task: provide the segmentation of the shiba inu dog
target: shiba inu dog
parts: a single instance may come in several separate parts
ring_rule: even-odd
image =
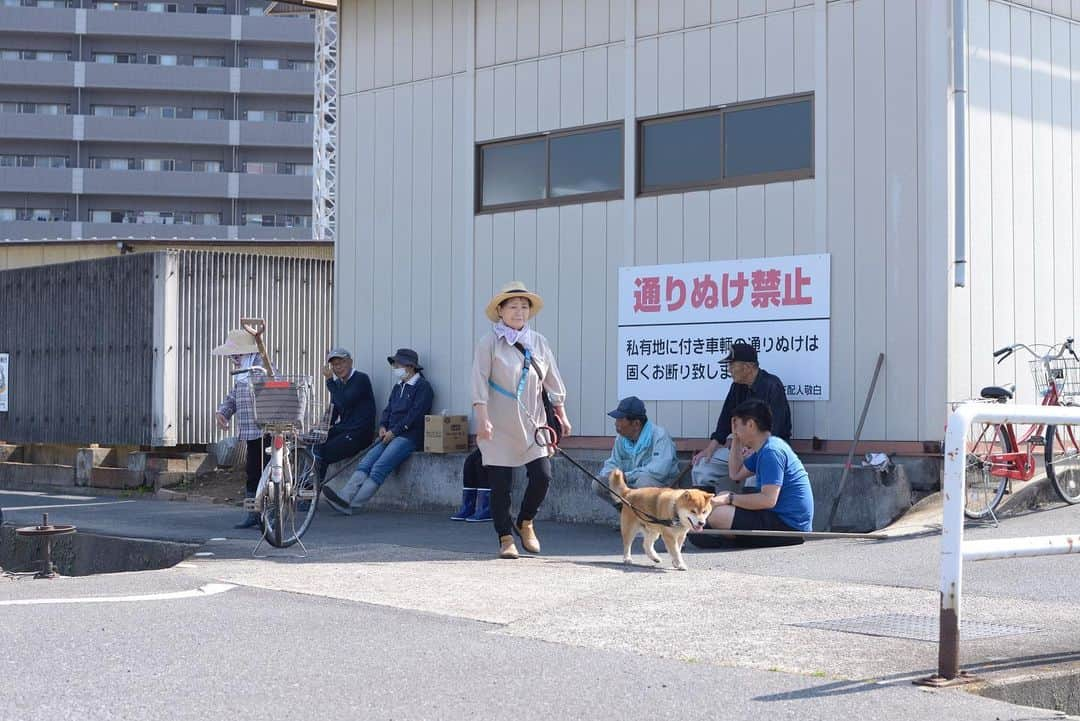
[[[643,546],[646,556],[656,564],[661,561],[654,548],[655,540],[662,537],[674,567],[679,570],[687,570],[681,551],[689,530],[699,531],[704,529],[706,520],[713,508],[711,504],[712,494],[696,489],[689,490],[653,487],[634,489],[628,488],[622,470],[616,469],[608,476],[611,489],[627,500],[634,508],[624,503],[621,508],[620,523],[624,554],[623,561],[627,564],[632,564],[631,547],[636,535],[640,532],[644,535]],[[662,525],[649,520],[649,516],[659,519],[676,521],[676,525]]]

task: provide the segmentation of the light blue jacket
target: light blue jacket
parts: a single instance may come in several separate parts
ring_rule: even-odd
[[[636,487],[638,479],[642,476],[647,476],[664,485],[670,485],[677,477],[679,472],[675,446],[667,431],[658,425],[652,423],[652,443],[629,454],[624,450],[627,444],[619,443],[619,438],[616,439],[611,456],[606,460],[600,472],[600,477],[606,481],[611,471],[617,468],[622,470],[630,487]]]

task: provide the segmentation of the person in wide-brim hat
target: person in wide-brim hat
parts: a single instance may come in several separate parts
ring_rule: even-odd
[[[484,312],[494,325],[480,340],[475,350],[472,374],[472,401],[477,427],[477,440],[485,476],[489,484],[490,513],[499,541],[499,557],[512,559],[519,556],[513,537],[516,532],[526,551],[539,554],[540,544],[533,523],[552,479],[550,448],[536,443],[537,428],[557,424],[565,437],[571,433],[571,427],[565,411],[566,388],[559,372],[554,352],[544,336],[529,327],[528,323],[543,307],[543,300],[518,280],[505,285],[487,304]],[[528,483],[516,519],[511,518],[512,468],[525,467]],[[477,489],[477,505],[486,489]],[[554,418],[548,416],[545,395]]]
[[[536,316],[543,307],[544,303],[540,296],[528,290],[524,283],[520,281],[510,281],[488,302],[484,313],[491,322],[496,323],[500,321],[499,307],[506,301],[515,297],[524,297],[529,301],[531,309],[529,319]]]
[[[215,347],[211,351],[211,355],[222,356],[244,355],[254,353],[258,353],[258,347],[254,338],[251,334],[242,329],[233,329],[228,331],[227,338],[224,343]]]
[[[226,397],[218,407],[215,416],[217,426],[224,431],[229,429],[231,421],[235,421],[235,435],[238,441],[246,444],[246,471],[245,498],[254,498],[261,475],[263,454],[262,449],[263,434],[255,421],[253,400],[249,385],[252,372],[236,373],[243,369],[258,366],[260,357],[258,346],[253,336],[243,329],[229,330],[225,342],[211,350],[212,355],[229,357],[233,375],[233,385]],[[259,527],[259,515],[250,510],[235,528],[242,529]]]

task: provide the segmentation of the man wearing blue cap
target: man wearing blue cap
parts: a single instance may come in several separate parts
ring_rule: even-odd
[[[645,404],[634,395],[620,400],[617,408],[607,414],[614,419],[617,436],[612,453],[601,469],[600,476],[605,482],[612,471],[618,469],[623,471],[629,488],[670,487],[679,475],[675,446],[667,430],[648,420]],[[618,508],[622,503],[606,489],[594,481],[592,485],[597,495],[612,502]]]

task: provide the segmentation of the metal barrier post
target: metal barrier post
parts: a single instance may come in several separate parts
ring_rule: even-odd
[[[970,426],[975,422],[1002,423],[1027,423],[1080,425],[1080,408],[1071,407],[977,403],[965,403],[950,414],[945,437],[943,485],[944,503],[941,551],[941,564],[938,675],[917,682],[937,686],[974,680],[962,674],[959,668],[962,574],[962,560],[981,560],[1007,557],[1080,553],[1080,535],[1052,537],[1002,539],[963,543],[967,438]]]

